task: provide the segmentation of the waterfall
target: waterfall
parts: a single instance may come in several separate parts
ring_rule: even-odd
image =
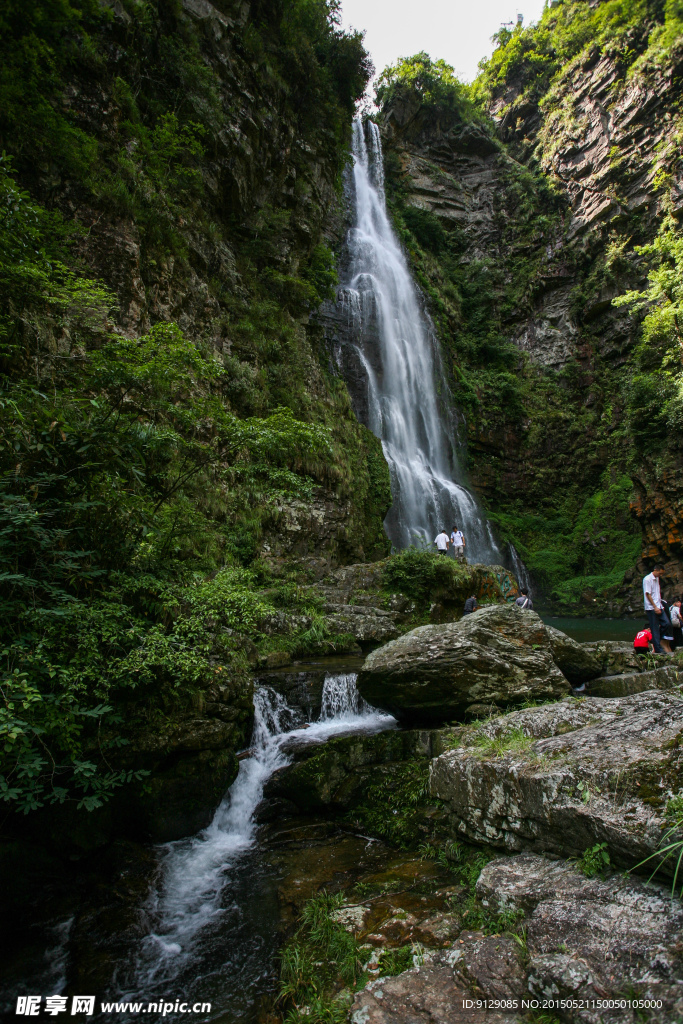
[[[531,597],[532,591],[531,580],[526,566],[520,557],[514,545],[510,542],[509,546],[511,559],[514,572],[521,587],[525,588]]]
[[[323,690],[320,717],[320,722],[335,720],[341,721],[346,720],[352,721],[355,717],[371,714],[373,710],[369,704],[360,696],[356,687],[357,674],[353,673],[328,676],[325,680]]]
[[[302,709],[289,707],[285,698],[267,685],[255,690],[252,756],[241,761],[238,775],[207,829],[192,837],[160,846],[160,878],[147,900],[146,914],[153,927],[137,946],[132,963],[119,973],[119,1000],[147,998],[150,992],[197,993],[197,976],[202,977],[202,998],[224,1000],[226,991],[237,1004],[243,996],[249,1003],[248,991],[262,973],[270,971],[278,937],[271,933],[261,899],[255,811],[263,796],[264,785],[274,772],[290,763],[292,746],[321,743],[334,736],[376,732],[395,727],[395,719],[370,707],[358,694],[355,674],[328,674],[324,682],[320,719],[307,723]]]
[[[346,375],[361,381],[363,396],[355,396],[360,417],[381,440],[391,474],[393,505],[384,523],[393,546],[401,548],[414,544],[431,546],[438,529],[462,528],[466,538],[466,554],[471,561],[500,561],[500,554],[488,524],[471,493],[456,479],[461,476],[454,446],[443,422],[449,418],[448,391],[434,328],[423,306],[386,210],[381,143],[377,125],[357,119],[353,125],[353,172],[349,182],[355,221],[347,236],[348,265],[342,279],[338,298],[349,328],[337,361],[345,364]]]

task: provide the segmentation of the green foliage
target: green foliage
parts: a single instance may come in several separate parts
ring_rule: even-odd
[[[494,914],[478,900],[475,894],[471,894],[465,902],[465,908],[463,912],[463,923],[469,930],[479,930],[488,935],[508,933],[513,933],[524,916],[523,910],[507,910]]]
[[[663,6],[655,0],[608,0],[596,5],[590,5],[581,0],[564,0],[546,7],[538,23],[524,28],[517,26],[512,31],[503,27],[495,36],[497,45],[491,57],[481,62],[478,88],[487,96],[502,91],[507,83],[514,82],[520,92],[538,100],[562,73],[569,62],[588,52],[606,50],[619,55],[624,70],[639,59],[641,66],[651,59],[663,60],[680,40],[683,23],[679,2],[671,0]],[[645,45],[634,39],[634,30],[645,33]]]
[[[383,572],[383,584],[386,589],[398,591],[424,603],[435,591],[447,592],[463,584],[469,578],[466,569],[453,560],[438,555],[434,552],[413,548],[408,548],[396,554],[387,562]]]
[[[597,594],[620,584],[626,571],[631,568],[640,553],[641,541],[637,524],[632,521],[629,508],[633,487],[630,477],[624,475],[611,479],[605,473],[601,487],[585,498],[579,493],[555,496],[554,509],[549,501],[545,513],[530,512],[523,508],[490,514],[503,538],[512,542],[537,579],[546,585],[559,606],[569,609],[576,607],[585,591],[593,589]]]
[[[288,408],[263,418],[237,419],[221,397],[225,369],[187,340],[174,324],[158,324],[139,340],[111,334],[107,313],[112,300],[105,288],[71,271],[54,255],[63,241],[62,225],[17,188],[5,164],[0,179],[3,218],[0,227],[6,245],[0,257],[0,301],[4,310],[4,372],[0,376],[0,566],[3,658],[1,783],[4,798],[30,811],[49,801],[75,799],[88,810],[100,804],[113,789],[141,773],[111,769],[106,752],[119,738],[102,739],[102,730],[121,722],[109,698],[125,687],[197,685],[211,676],[209,658],[217,649],[204,624],[210,611],[232,628],[253,630],[264,610],[238,570],[226,570],[209,587],[213,610],[200,606],[210,598],[206,589],[183,595],[185,564],[207,565],[207,542],[215,546],[216,534],[193,500],[197,485],[230,466],[260,468],[261,475],[291,488],[299,470],[331,459],[331,437],[326,428],[297,421]],[[69,324],[74,346],[65,352],[43,351],[32,363],[26,358],[25,335],[40,337],[40,319],[48,313]],[[152,616],[135,608],[146,573],[157,603]],[[189,613],[171,626],[172,611],[183,602]]]
[[[515,930],[524,916],[524,911],[509,909],[493,914],[489,907],[482,904],[476,893],[476,884],[482,870],[491,859],[491,853],[470,849],[461,861],[457,869],[457,875],[465,890],[464,908],[462,912],[463,926],[470,930],[480,930],[487,934],[509,933],[515,936]],[[459,895],[451,900],[454,911],[458,909],[461,898]]]
[[[73,227],[69,227],[58,214],[52,214],[31,199],[28,193],[17,185],[10,158],[3,154],[0,158],[0,357],[13,365],[22,354],[22,340],[44,333],[45,322],[56,321],[79,340],[95,331],[104,331],[114,300],[110,292],[100,283],[76,273],[65,264],[69,257],[68,243],[77,233]]]
[[[589,878],[599,876],[603,878],[610,872],[611,868],[610,856],[607,847],[607,843],[603,843],[596,844],[591,848],[585,850],[582,856],[577,862],[577,866],[581,872]]]
[[[387,950],[380,954],[378,962],[380,976],[394,976],[412,968],[414,965],[414,957],[420,961],[420,951],[412,945],[405,945],[395,949]]]
[[[669,874],[673,873],[671,893],[672,899],[675,895],[683,862],[683,790],[668,801],[665,810],[665,816],[668,826],[661,839],[657,851],[637,864],[633,870],[637,870],[654,861],[655,866],[649,878],[652,879],[662,868],[666,868]],[[683,882],[680,883],[679,897],[683,898]]]
[[[627,385],[627,405],[630,428],[636,444],[644,454],[656,453],[669,434],[677,434],[683,424],[683,372],[681,368],[683,341],[683,239],[671,218],[663,220],[659,233],[652,243],[634,248],[634,252],[648,272],[648,285],[645,291],[629,291],[613,300],[614,306],[625,306],[633,312],[645,312],[642,324],[642,339],[636,353],[640,366]]]
[[[291,1024],[301,1021],[338,1022],[345,1021],[348,1011],[348,1001],[334,996],[342,985],[353,991],[364,979],[364,967],[369,953],[361,948],[356,940],[333,916],[344,906],[344,894],[330,894],[323,890],[304,905],[299,929],[280,953],[280,980],[278,1003],[288,1011],[286,1019]]]
[[[72,118],[61,102],[65,80],[77,66],[92,72],[98,61],[91,36],[109,19],[108,11],[94,0],[29,0],[28,4],[14,0],[5,0],[0,15],[0,147],[12,151],[22,168],[54,161],[70,173],[86,177],[97,158],[97,142]]]
[[[528,750],[535,740],[533,736],[527,736],[522,728],[515,728],[494,737],[490,737],[482,732],[477,732],[473,738],[472,742],[477,747],[487,756],[502,756],[507,753],[522,752]]]
[[[360,34],[341,31],[336,0],[289,0],[251,4],[247,21],[218,40],[177,4],[152,5],[126,0],[116,9],[87,0],[8,1],[0,13],[0,152],[0,240],[0,649],[2,653],[0,783],[5,801],[27,810],[68,799],[92,809],[141,771],[125,750],[142,729],[168,729],[218,679],[235,690],[236,743],[248,721],[239,696],[247,688],[247,657],[279,647],[302,653],[335,647],[320,611],[295,602],[312,622],[285,638],[271,636],[264,625],[275,606],[258,592],[262,579],[251,569],[266,527],[276,528],[285,501],[309,501],[320,482],[357,502],[357,544],[384,553],[380,524],[387,507],[388,477],[378,444],[354,422],[346,392],[314,365],[315,330],[301,323],[337,284],[333,255],[321,240],[322,197],[338,185],[347,154],[350,115],[372,71]],[[119,234],[132,241],[144,322],[186,294],[194,304],[195,281],[211,279],[205,314],[182,309],[193,338],[172,323],[155,323],[140,337],[130,337],[130,309],[119,308],[121,259],[110,249]],[[225,124],[270,125],[274,109],[288,142],[284,163],[241,131],[225,132]],[[86,260],[110,275],[115,295],[86,268]]]
[[[457,119],[469,119],[479,116],[479,110],[471,98],[469,86],[458,79],[453,68],[441,59],[433,61],[426,52],[422,51],[411,57],[400,58],[396,63],[385,68],[379,77],[375,89],[375,101],[379,107],[388,107],[400,97],[417,96],[423,111],[433,115]]]
[[[347,813],[347,820],[403,849],[414,847],[423,836],[420,826],[419,810],[428,803],[429,764],[427,760],[412,759],[391,764],[388,770],[378,770],[367,788],[362,802]]]

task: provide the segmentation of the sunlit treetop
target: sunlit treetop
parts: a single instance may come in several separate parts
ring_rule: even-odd
[[[400,95],[417,93],[425,106],[431,107],[436,111],[458,112],[463,115],[476,116],[476,109],[470,97],[470,87],[458,78],[453,68],[442,59],[433,61],[424,50],[413,56],[399,59],[396,63],[385,68],[378,80],[375,90],[375,101],[379,107],[386,107]]]

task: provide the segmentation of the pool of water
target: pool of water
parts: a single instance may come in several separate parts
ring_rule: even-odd
[[[637,632],[644,627],[645,618],[625,619],[610,619],[567,617],[553,616],[541,612],[541,617],[545,623],[563,632],[572,638],[580,642],[587,642],[605,640],[632,642]]]

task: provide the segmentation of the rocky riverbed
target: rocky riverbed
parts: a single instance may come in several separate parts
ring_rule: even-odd
[[[266,799],[293,813],[331,816],[342,825],[421,851],[422,863],[440,863],[452,882],[440,889],[438,915],[427,922],[418,902],[394,894],[343,890],[330,918],[353,936],[363,968],[355,993],[341,983],[328,989],[340,1013],[347,1005],[353,1024],[550,1021],[621,1024],[647,1020],[663,1024],[683,1019],[683,972],[680,901],[670,889],[677,862],[662,849],[681,836],[683,703],[681,666],[675,657],[662,658],[652,667],[626,644],[612,641],[578,644],[534,614],[498,604],[443,628],[420,627],[370,654],[359,676],[360,692],[397,715],[404,728],[378,736],[339,738],[320,749],[300,748],[266,786]],[[475,699],[487,685],[487,703]],[[460,724],[445,724],[459,713]]]
[[[649,663],[615,640],[580,644],[531,613],[499,602],[455,622],[419,626],[369,654],[256,673],[257,728],[233,786],[207,831],[161,847],[119,841],[101,857],[50,869],[50,900],[37,899],[42,913],[3,964],[3,984],[10,996],[29,973],[37,986],[57,984],[65,991],[89,989],[108,997],[145,994],[152,979],[183,994],[200,990],[215,1008],[206,1018],[242,1024],[349,1020],[354,1024],[546,1024],[671,1024],[683,1019],[682,909],[672,890],[676,863],[661,848],[681,837],[683,673],[675,655]],[[363,702],[371,687],[378,711]]]

